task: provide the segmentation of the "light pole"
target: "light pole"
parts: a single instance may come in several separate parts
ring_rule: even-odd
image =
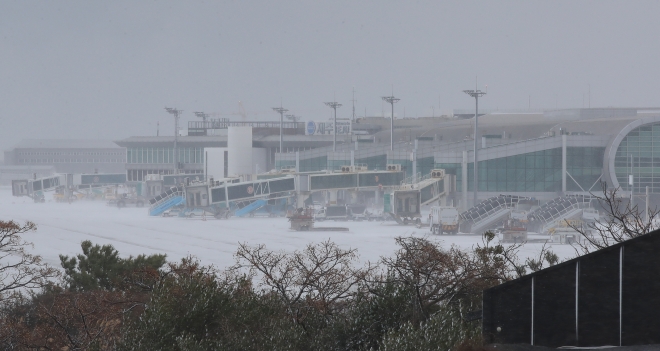
[[[174,154],[174,174],[178,174],[179,168],[179,161],[177,145],[178,140],[179,122],[179,117],[183,110],[179,110],[175,108],[164,107],[166,108],[164,109],[169,113],[173,115],[175,119],[175,129],[174,150],[173,148]]]
[[[333,134],[334,138],[333,139],[333,151],[336,151],[337,130],[337,119],[336,110],[337,108],[342,106],[342,104],[332,101],[334,102],[325,102],[325,104],[334,110]]]
[[[479,97],[485,95],[486,93],[480,90],[464,90],[463,92],[475,98],[475,109],[474,132],[474,145],[473,180],[473,206],[477,204],[478,188],[478,150],[477,146],[478,116],[478,101]]]
[[[393,106],[396,102],[400,101],[400,99],[393,96],[386,96],[381,98],[383,99],[383,100],[391,104],[391,145],[390,150],[393,150],[393,134],[394,122],[393,124],[394,117]]]
[[[283,116],[285,112],[289,112],[287,111],[289,110],[281,107],[274,107],[276,108],[272,108],[272,109],[280,114],[280,148],[279,152],[282,153],[283,141]]]

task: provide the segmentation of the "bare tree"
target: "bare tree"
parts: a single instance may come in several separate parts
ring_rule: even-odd
[[[109,292],[101,290],[80,293],[59,290],[35,297],[32,301],[25,300],[18,304],[10,311],[5,311],[0,325],[1,345],[4,349],[74,350],[112,350],[119,339],[123,317],[127,305],[122,292]]]
[[[425,238],[413,237],[398,237],[394,239],[400,247],[392,257],[383,257],[382,262],[387,269],[394,281],[410,289],[414,296],[415,316],[416,321],[426,320],[429,316],[431,307],[442,301],[449,301],[463,288],[465,283],[473,273],[467,264],[470,260],[467,254],[453,247],[445,251]]]
[[[648,233],[658,228],[658,224],[652,221],[660,212],[657,208],[651,209],[646,213],[635,205],[634,206],[626,199],[618,195],[620,188],[612,189],[607,189],[607,184],[601,181],[602,196],[593,194],[597,202],[604,211],[604,217],[602,214],[596,221],[584,224],[578,224],[567,222],[569,226],[580,234],[582,239],[575,243],[574,247],[578,255],[587,253],[605,248]]]
[[[237,263],[234,269],[248,268],[253,276],[259,277],[263,286],[275,293],[284,301],[294,321],[304,327],[304,321],[308,309],[313,309],[325,315],[332,315],[339,302],[351,296],[356,292],[359,283],[367,273],[365,269],[354,269],[353,264],[358,258],[356,249],[343,250],[329,240],[318,244],[310,244],[304,250],[291,253],[269,251],[264,245],[250,246],[244,243],[239,244],[239,248],[236,253]]]
[[[36,230],[36,225],[32,222],[27,222],[21,225],[13,221],[0,221],[0,299],[4,300],[10,297],[12,293],[24,289],[40,288],[47,284],[49,279],[58,276],[59,272],[43,262],[40,256],[31,254],[26,251],[26,247],[33,245],[23,239],[22,235]]]

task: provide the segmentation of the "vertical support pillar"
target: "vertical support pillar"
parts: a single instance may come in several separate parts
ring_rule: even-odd
[[[417,183],[417,155],[416,153],[417,151],[418,150],[414,149],[411,154],[412,162],[412,174],[413,172],[412,179],[412,184]]]
[[[358,202],[359,194],[358,190],[351,190],[347,193],[349,193],[350,199],[349,199],[351,204],[357,204]]]
[[[357,139],[356,138],[354,145],[354,150],[356,150],[356,152],[359,148],[359,144]]]
[[[567,137],[564,133],[562,136],[561,134],[562,140],[562,193],[566,193],[567,181],[566,177],[567,175]]]
[[[300,172],[300,158],[299,151],[296,151],[295,154],[295,169],[296,173]]]
[[[380,204],[380,190],[375,190],[374,205],[377,206]]]
[[[623,270],[624,248],[625,246],[620,246],[620,253],[619,257],[620,261],[619,268],[619,346],[623,346],[622,343],[622,309],[623,287]]]
[[[531,285],[531,327],[530,344],[534,346],[534,296],[535,290],[534,292],[535,284],[535,278],[536,277],[532,276]]]
[[[576,261],[575,282],[575,324],[576,342],[576,346],[579,346],[579,306],[579,265],[580,261],[578,260]]]
[[[336,203],[337,205],[338,190],[329,190],[329,204],[335,205]]]
[[[296,202],[296,206],[299,208],[303,208],[307,207],[304,205],[305,200],[310,196],[311,196],[311,193],[306,191],[300,191],[295,195],[297,195]]]
[[[353,150],[351,150],[350,154],[350,158],[351,166],[355,166],[355,151]]]
[[[649,217],[649,188],[647,185],[645,189],[646,191],[646,196],[645,201],[646,199],[645,206],[645,219],[646,223],[649,223],[650,218]]]
[[[461,176],[462,184],[462,190],[461,188],[462,196],[462,202],[461,207],[465,210],[469,209],[468,203],[468,151],[463,151],[462,170],[462,178]]]
[[[414,148],[412,153],[412,157],[413,177],[413,183],[417,183],[418,179],[417,178],[417,155],[418,145],[418,141],[416,138],[414,141]]]

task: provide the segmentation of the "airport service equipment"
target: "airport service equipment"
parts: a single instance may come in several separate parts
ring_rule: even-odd
[[[450,234],[458,234],[459,222],[460,217],[458,211],[455,207],[441,206],[431,207],[431,212],[429,217],[430,223],[429,222],[431,234],[441,234],[445,233]]]
[[[325,207],[315,214],[315,220],[319,221],[330,220],[344,220],[344,221],[352,219],[352,214],[351,209],[344,205],[331,205]]]

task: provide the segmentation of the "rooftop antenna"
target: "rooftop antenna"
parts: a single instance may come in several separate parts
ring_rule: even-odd
[[[355,90],[353,86],[352,96],[353,95],[352,104],[352,108],[353,116],[352,115],[353,122],[356,118],[355,107],[355,102],[358,100],[355,100]]]
[[[289,115],[285,115],[286,118],[293,121],[294,123],[299,121],[298,120],[302,117],[291,114],[287,114]]]
[[[207,117],[209,117],[209,115],[203,112],[194,112],[194,114],[195,114],[197,118],[198,117],[203,119],[203,122],[206,122]]]
[[[243,101],[238,101],[238,104],[239,114],[243,120],[247,119],[247,113],[242,102]]]
[[[473,206],[477,204],[478,190],[478,154],[477,143],[478,121],[478,99],[487,93],[476,89],[474,90],[464,90],[463,92],[469,95],[475,99],[475,110],[474,133],[474,145],[473,174]]]

